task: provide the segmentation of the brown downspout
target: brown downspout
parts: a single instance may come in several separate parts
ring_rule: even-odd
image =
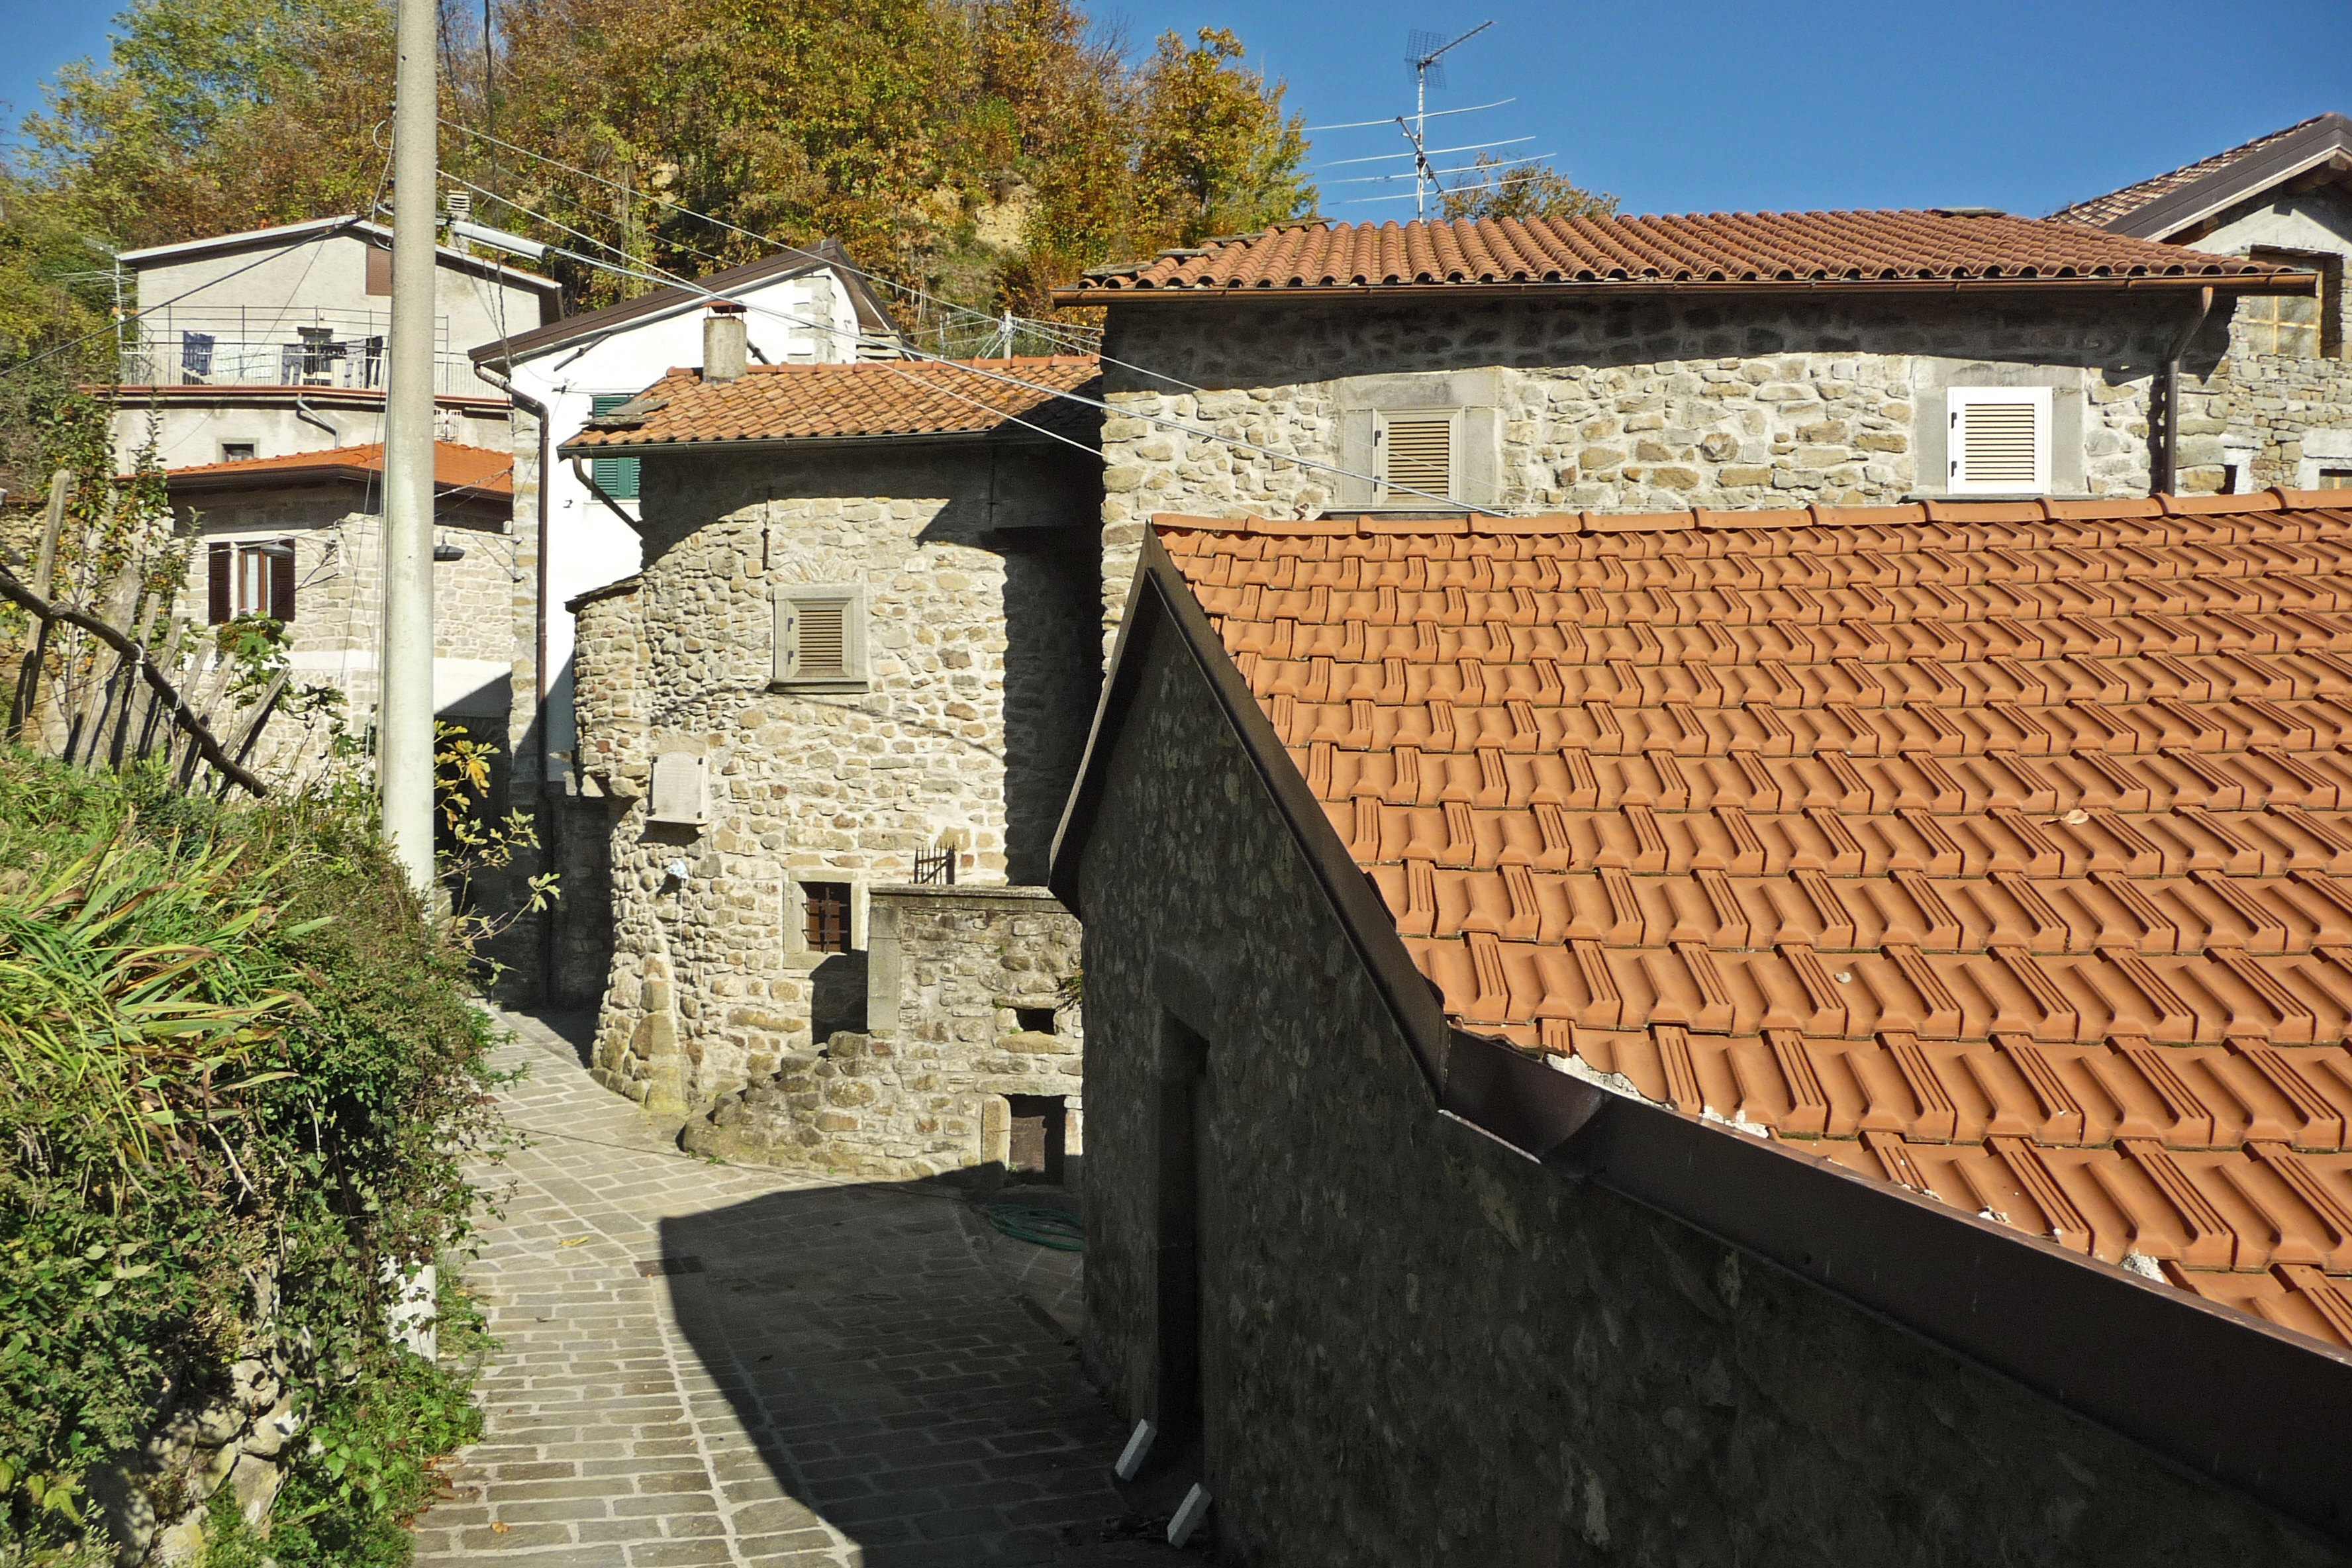
[[[2196,310],[2161,367],[2160,413],[2162,435],[2158,458],[2151,476],[2151,494],[2177,494],[2179,466],[2179,391],[2181,359],[2210,314],[2215,290],[2210,286],[2200,289]]]
[[[503,391],[514,404],[530,411],[537,420],[540,448],[536,509],[537,540],[534,599],[534,708],[540,736],[537,766],[541,822],[549,826],[548,842],[542,846],[546,867],[560,868],[563,815],[552,800],[547,765],[545,702],[548,690],[548,583],[550,558],[550,479],[553,454],[551,415],[547,405],[521,392],[506,374],[478,363],[477,374]],[[551,1005],[555,999],[555,920],[551,910],[540,921],[542,1000]]]

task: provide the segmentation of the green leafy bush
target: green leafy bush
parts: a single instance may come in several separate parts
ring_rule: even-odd
[[[420,912],[360,799],[343,793],[227,807],[171,793],[152,774],[96,775],[0,750],[0,1560],[84,1533],[89,1472],[141,1443],[164,1412],[225,1390],[236,1358],[273,1352],[287,1365],[304,1422],[268,1553],[281,1565],[405,1561],[400,1519],[425,1500],[424,1460],[469,1435],[463,1382],[396,1348],[386,1332],[383,1263],[431,1260],[465,1242],[472,1205],[463,1162],[501,1136],[489,1098],[491,1029],[467,992],[467,952]]]

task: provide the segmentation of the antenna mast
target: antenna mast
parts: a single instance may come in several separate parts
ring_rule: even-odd
[[[1416,74],[1416,111],[1407,135],[1412,143],[1416,164],[1415,180],[1416,220],[1425,219],[1427,192],[1436,182],[1436,172],[1430,166],[1425,152],[1426,94],[1431,72],[1435,69],[1440,89],[1444,86],[1440,57],[1496,24],[1491,19],[1449,41],[1440,42],[1442,35],[1416,30],[1409,34],[1408,47],[1411,53],[1407,60]]]

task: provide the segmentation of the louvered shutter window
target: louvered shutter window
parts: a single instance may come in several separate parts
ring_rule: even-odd
[[[207,546],[208,594],[208,624],[220,625],[231,620],[234,614],[232,596],[235,550],[231,544],[215,542]]]
[[[296,618],[296,581],[294,542],[290,539],[278,542],[269,553],[269,589],[267,614],[272,618],[283,623],[291,623]]]
[[[866,679],[860,599],[854,589],[809,588],[780,594],[776,601],[773,679],[779,682],[855,682]]]
[[[591,459],[591,474],[595,485],[608,496],[616,500],[635,500],[640,498],[641,459],[635,458],[598,456]],[[596,395],[592,399],[592,414],[600,416],[620,407],[633,399],[634,394]]]
[[[2041,494],[2048,489],[2051,399],[2048,388],[1956,388],[1948,390],[1948,480],[1953,493]]]
[[[1452,494],[1452,458],[1454,422],[1449,415],[1389,417],[1382,425],[1381,476],[1385,489],[1400,492],[1399,500],[1423,504]]]

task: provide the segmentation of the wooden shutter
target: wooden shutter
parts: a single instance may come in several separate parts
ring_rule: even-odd
[[[806,915],[804,940],[808,952],[832,953],[849,952],[851,931],[851,887],[846,884],[811,883],[803,885]]]
[[[232,577],[234,567],[234,546],[215,542],[207,546],[208,586],[208,623],[214,625],[223,624],[233,618]]]
[[[293,540],[277,541],[269,558],[268,616],[281,623],[292,623],[296,615],[296,575]]]
[[[635,458],[597,456],[591,459],[591,474],[597,487],[615,500],[633,500],[640,498],[641,460]],[[632,401],[633,394],[595,395],[592,399],[592,415],[602,416]]]
[[[391,250],[383,247],[371,244],[366,247],[365,293],[373,297],[389,297],[393,291]]]
[[[797,603],[796,673],[803,678],[844,678],[847,676],[847,604],[842,600]]]
[[[1454,421],[1448,416],[1393,418],[1386,422],[1383,477],[1387,486],[1427,493],[1411,498],[1417,500],[1451,495],[1451,439]]]

